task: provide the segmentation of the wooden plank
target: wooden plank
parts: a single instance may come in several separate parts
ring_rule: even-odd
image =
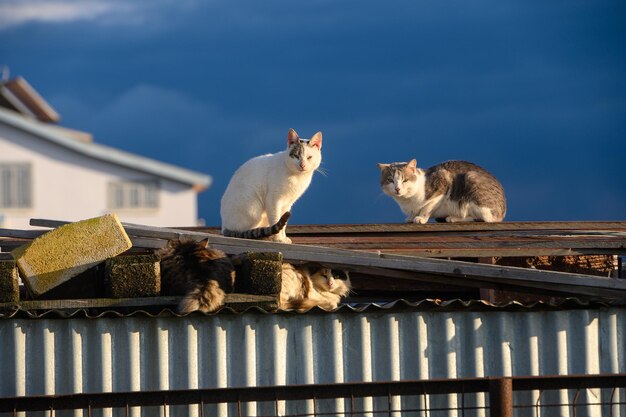
[[[151,226],[138,225],[130,223],[122,223],[127,233],[127,234],[139,237],[145,238],[162,239],[167,240],[174,239],[187,238],[201,240],[209,236],[207,233],[176,229]],[[70,222],[57,220],[43,219],[30,219],[30,225],[53,228],[55,228],[66,224]]]
[[[496,284],[495,279],[502,284],[556,291],[564,291],[573,294],[591,296],[604,296],[612,298],[626,297],[626,281],[587,275],[523,268],[476,264],[467,262],[383,254],[331,248],[232,238],[197,232],[138,225],[124,224],[127,233],[136,236],[147,236],[153,238],[175,238],[187,237],[200,240],[208,237],[212,246],[230,255],[248,252],[261,252],[272,251],[281,252],[286,260],[313,262],[346,268],[355,267],[371,267],[392,269],[465,278],[468,282],[478,280]]]
[[[574,231],[579,230],[622,231],[626,231],[626,221],[576,221],[572,222],[562,221],[544,221],[540,222],[512,222],[490,223],[477,222],[443,223],[411,224],[406,223],[368,224],[343,224],[321,225],[288,225],[289,235],[314,234],[329,234],[378,233],[412,233],[435,232],[457,232],[470,231],[474,232],[491,231],[518,231],[541,230]],[[218,227],[181,227],[180,229],[216,234],[220,232]]]
[[[441,249],[437,248],[421,249],[411,249],[395,248],[379,250],[373,249],[367,250],[367,252],[376,252],[409,256],[440,258],[467,258],[490,257],[524,257],[547,256],[611,255],[618,255],[622,254],[622,250],[617,251],[613,249],[609,250],[601,249],[555,249],[533,248],[518,248],[506,249],[494,248],[472,249]]]
[[[169,306],[174,307],[181,301],[183,297],[177,296],[158,296],[156,297],[122,298],[108,299],[104,298],[92,299],[73,299],[51,300],[25,300],[18,303],[0,303],[0,310],[13,310],[19,307],[21,310],[39,310],[88,309],[93,308],[102,309],[154,307],[165,307]],[[277,297],[270,295],[234,294],[227,294],[225,300],[225,306],[230,307],[236,310],[256,306],[266,309],[273,309],[277,308]]]
[[[603,294],[609,297],[619,297],[626,296],[626,282],[614,279],[578,274],[491,265],[482,265],[466,262],[361,252],[312,246],[240,239],[204,234],[204,237],[208,237],[211,245],[229,254],[236,254],[252,251],[280,251],[286,260],[316,262],[338,266],[356,266],[386,268],[460,277],[470,280],[496,278],[504,284],[524,286],[533,281],[532,288],[544,288],[555,291],[559,291],[566,286],[568,292],[579,294],[598,296]],[[167,232],[184,235],[184,231],[172,229]],[[159,232],[156,228],[149,228],[152,235],[157,236]],[[141,226],[136,228],[128,233],[141,233]],[[202,237],[197,232],[193,232],[195,237]]]
[[[329,239],[325,241],[320,240],[304,242],[294,239],[294,243],[340,248],[359,249],[365,250],[370,249],[394,249],[398,248],[407,249],[488,249],[499,248],[510,249],[514,248],[531,249],[603,249],[612,250],[616,252],[625,252],[626,239],[612,240],[586,239],[588,240],[558,239],[543,240],[539,239],[525,239],[505,238],[485,240],[477,237],[473,239],[455,239],[434,241],[430,240],[417,241],[408,239],[404,242],[379,240],[370,242],[364,241],[336,241]]]
[[[49,230],[28,230],[10,229],[6,229],[0,228],[0,237],[7,237],[25,239],[35,239],[43,234]]]
[[[566,235],[555,235],[553,231],[522,231],[482,233],[478,235],[474,232],[462,236],[457,233],[453,235],[447,234],[445,238],[422,234],[405,234],[389,236],[389,233],[367,236],[339,236],[335,235],[313,236],[294,236],[294,243],[362,250],[379,250],[389,253],[403,253],[432,257],[501,256],[531,256],[550,255],[555,256],[593,254],[626,254],[626,233],[613,231],[607,232],[578,230],[570,232]],[[161,248],[164,244],[157,239],[172,239],[184,236],[199,239],[206,237],[207,233],[184,229],[166,229],[125,223],[125,228],[130,235],[136,234],[133,228],[138,227],[140,235],[133,238],[133,245],[148,248]],[[33,219],[30,224],[40,226],[55,227],[68,223],[54,220]],[[623,224],[619,222],[594,222],[605,225]],[[330,225],[322,228],[332,230],[334,226]],[[485,222],[476,224],[486,226]],[[573,227],[569,222],[564,224]],[[375,227],[381,225],[369,225]]]

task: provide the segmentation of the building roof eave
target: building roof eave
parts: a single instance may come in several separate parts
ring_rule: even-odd
[[[57,130],[50,129],[44,124],[35,120],[31,120],[9,110],[0,109],[0,123],[4,123],[18,129],[32,134],[38,137],[88,157],[131,169],[145,172],[155,176],[190,185],[196,190],[202,190],[211,186],[212,182],[211,176],[152,159],[127,152],[100,144],[84,142],[63,135]]]

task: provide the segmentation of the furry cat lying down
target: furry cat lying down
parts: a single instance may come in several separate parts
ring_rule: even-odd
[[[225,294],[233,291],[235,280],[235,267],[231,259],[221,251],[208,246],[208,239],[200,242],[176,239],[169,241],[166,247],[157,252],[160,257],[162,295],[180,295],[184,296],[178,307],[179,313],[183,314],[198,310],[207,313],[216,311],[224,305]],[[304,311],[317,306],[327,310],[335,309],[340,303],[342,298],[348,295],[351,289],[351,284],[347,273],[319,267],[294,266],[288,263],[282,263],[282,280],[279,304],[279,309]]]

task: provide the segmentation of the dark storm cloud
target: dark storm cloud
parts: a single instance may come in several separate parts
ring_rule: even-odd
[[[26,19],[12,25],[0,20],[0,36],[11,41],[0,46],[0,54],[15,74],[23,75],[63,114],[65,125],[92,131],[99,142],[208,173],[214,177],[214,187],[200,196],[201,214],[209,224],[219,224],[218,201],[232,172],[250,156],[283,150],[290,126],[306,137],[321,129],[324,134],[324,167],[329,176],[316,176],[310,189],[295,207],[293,223],[402,221],[398,207],[379,191],[377,162],[417,159],[423,167],[448,159],[470,159],[495,172],[508,190],[510,220],[623,219],[626,200],[626,177],[621,172],[626,138],[626,50],[626,6],[621,1],[575,2],[420,1],[376,2],[371,1],[263,2],[123,2],[54,2],[69,6],[63,19]]]

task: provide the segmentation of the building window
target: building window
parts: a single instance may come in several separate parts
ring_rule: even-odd
[[[32,174],[30,164],[24,163],[0,163],[0,208],[7,209],[11,209],[32,208]]]
[[[109,184],[109,209],[153,209],[158,208],[158,202],[159,186],[157,181],[139,181],[135,182],[118,182]]]

